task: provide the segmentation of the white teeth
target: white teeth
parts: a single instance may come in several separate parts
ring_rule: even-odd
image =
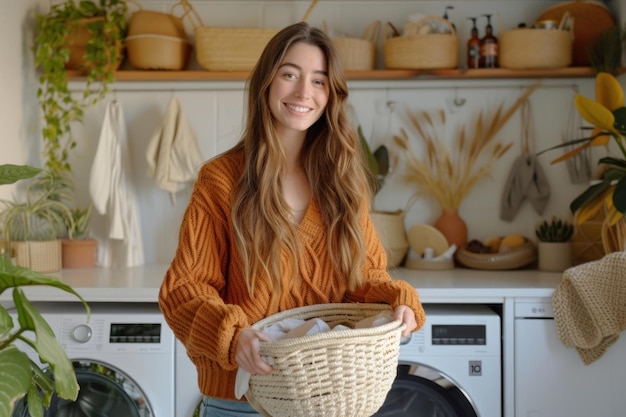
[[[288,105],[286,106],[293,110],[297,112],[301,112],[302,113],[307,112],[311,109],[307,107],[302,107],[296,106]]]

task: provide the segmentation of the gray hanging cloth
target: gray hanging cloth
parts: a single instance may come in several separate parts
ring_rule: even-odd
[[[534,138],[534,129],[529,99],[522,106],[522,133],[521,137],[522,145],[522,153],[515,160],[504,187],[501,203],[500,219],[507,221],[513,221],[525,199],[529,201],[538,214],[542,214],[548,202],[550,194],[550,187],[545,174],[532,148],[532,142]]]

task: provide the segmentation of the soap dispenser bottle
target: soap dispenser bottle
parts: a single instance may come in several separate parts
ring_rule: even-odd
[[[480,53],[481,41],[479,37],[478,27],[477,29],[476,22],[477,18],[473,17],[467,18],[472,20],[471,36],[467,43],[467,65],[469,69],[475,69],[480,67]]]
[[[485,31],[485,35],[480,42],[480,57],[481,67],[486,68],[494,68],[498,67],[498,40],[493,34],[493,28],[490,20],[492,15],[488,14],[482,15],[487,18],[487,23]]]
[[[454,6],[446,6],[444,12],[443,18],[449,22],[454,32],[456,32],[456,26],[450,20],[448,14],[448,10],[450,10],[454,9]]]

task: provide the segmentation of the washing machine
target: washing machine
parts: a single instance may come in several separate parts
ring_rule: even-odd
[[[198,386],[197,373],[196,368],[187,355],[186,349],[180,341],[176,340],[175,381],[175,408],[176,410],[175,417],[197,417],[201,416],[201,407],[202,395],[199,390]]]
[[[500,316],[486,305],[425,305],[426,322],[423,328],[411,335],[410,339],[401,345],[399,359],[398,374],[384,403],[375,416],[414,417],[502,417],[502,368]]]
[[[113,416],[136,417],[170,417],[174,415],[174,365],[175,339],[156,304],[124,304],[90,303],[91,313],[89,321],[83,305],[79,303],[34,303],[37,309],[49,324],[73,365],[80,388],[77,400],[73,402],[54,397],[44,417],[74,416],[79,417],[104,417]],[[22,399],[15,407],[13,417],[23,417],[28,415]],[[38,361],[35,352],[29,352],[23,344],[22,348],[33,360]]]

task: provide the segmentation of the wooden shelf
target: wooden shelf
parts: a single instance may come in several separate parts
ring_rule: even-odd
[[[383,70],[361,71],[346,71],[347,80],[401,80],[422,78],[427,79],[486,79],[509,78],[568,78],[591,77],[595,76],[591,67],[569,67],[568,68],[541,70],[515,70],[499,68],[493,69],[453,69],[431,70]],[[239,81],[247,79],[249,72],[213,72],[201,70],[169,71],[150,71],[120,70],[115,73],[116,80],[121,82],[132,81]],[[83,78],[79,72],[71,71],[67,73],[69,79],[76,80]]]

